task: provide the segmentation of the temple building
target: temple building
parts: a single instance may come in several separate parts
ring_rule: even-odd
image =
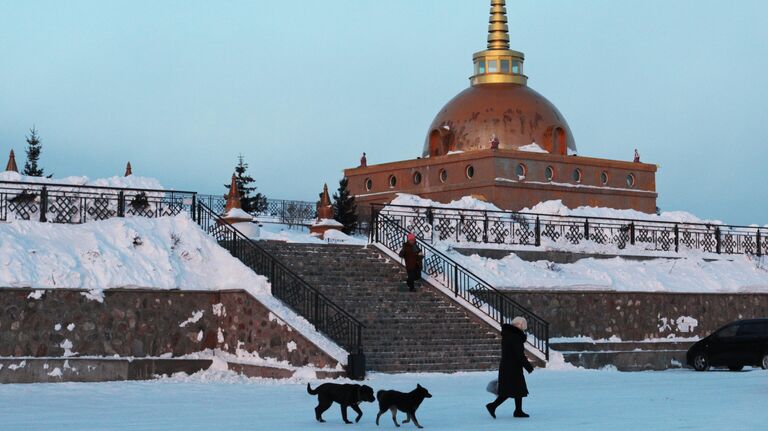
[[[344,170],[351,191],[360,207],[373,203],[387,203],[398,193],[410,193],[442,202],[446,202],[470,195],[482,198],[504,209],[517,210],[545,201],[559,199],[568,207],[593,206],[638,210],[649,213],[656,212],[655,165],[633,161],[619,161],[577,155],[575,139],[564,117],[552,103],[528,86],[528,78],[524,72],[524,54],[510,49],[505,0],[492,0],[487,49],[473,54],[474,73],[470,78],[470,87],[458,94],[439,111],[427,131],[422,158],[370,165],[362,161],[359,167]]]

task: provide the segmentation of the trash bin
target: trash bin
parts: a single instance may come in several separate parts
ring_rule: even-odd
[[[365,377],[365,355],[361,352],[357,353],[349,354],[348,357],[347,374],[348,378],[355,380],[363,380]]]

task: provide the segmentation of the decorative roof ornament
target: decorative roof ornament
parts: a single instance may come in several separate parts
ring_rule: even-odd
[[[227,199],[225,209],[225,213],[229,213],[230,209],[241,209],[241,197],[240,192],[238,188],[235,174],[233,174],[231,178],[231,183],[229,192],[227,195]]]
[[[15,155],[13,150],[12,149],[10,150],[9,159],[6,167],[6,171],[11,171],[19,173],[18,172],[18,168],[15,159]]]
[[[128,161],[125,169],[125,173],[124,176],[127,177],[132,175],[132,167],[130,161]]]
[[[491,0],[490,16],[489,21],[487,42],[487,50],[478,52],[473,55],[474,74],[470,79],[472,85],[507,83],[527,85],[527,78],[523,73],[524,54],[510,49],[510,38],[505,4],[505,0]]]
[[[488,50],[510,50],[510,39],[509,37],[505,4],[505,0],[491,0],[491,15],[489,21]]]

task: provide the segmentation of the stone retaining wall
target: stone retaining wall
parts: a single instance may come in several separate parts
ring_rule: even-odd
[[[37,300],[33,290],[2,288],[0,292],[0,357],[64,357],[70,355],[89,356],[150,357],[170,356],[175,357],[215,348],[235,353],[238,348],[296,366],[312,365],[322,368],[335,368],[338,362],[301,334],[277,318],[261,303],[244,291],[184,291],[117,289],[105,290],[103,303],[89,298],[81,290],[59,289],[48,290]]]
[[[625,341],[664,338],[671,336],[683,337],[706,336],[723,325],[734,320],[751,318],[768,317],[768,294],[723,294],[628,292],[526,291],[509,291],[508,296],[548,321],[550,325],[550,337],[567,337],[584,336],[596,339],[602,339],[617,336]]]

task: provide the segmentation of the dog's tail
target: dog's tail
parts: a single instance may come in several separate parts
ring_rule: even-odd
[[[309,383],[307,385],[307,392],[311,395],[317,395],[317,391],[312,389]]]

